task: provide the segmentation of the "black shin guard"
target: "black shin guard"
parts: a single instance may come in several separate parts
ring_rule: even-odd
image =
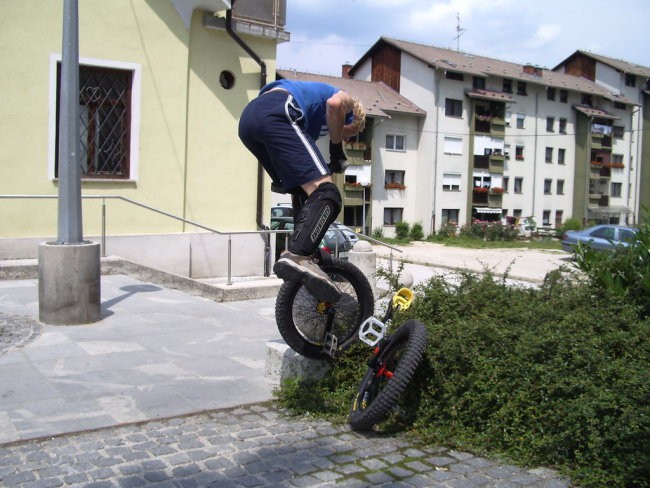
[[[288,246],[288,250],[295,254],[306,256],[315,253],[321,240],[331,224],[337,217],[342,205],[340,193],[335,184],[328,182],[319,185],[311,194],[304,203],[297,217],[294,217],[295,223],[295,228]]]

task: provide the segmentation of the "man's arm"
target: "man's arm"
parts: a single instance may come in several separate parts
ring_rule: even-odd
[[[326,119],[330,140],[332,143],[336,144],[342,142],[344,131],[345,120],[346,114],[352,110],[353,106],[353,99],[347,92],[340,90],[326,101]]]

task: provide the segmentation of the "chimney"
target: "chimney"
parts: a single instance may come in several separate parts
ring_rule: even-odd
[[[529,64],[523,65],[523,69],[524,73],[530,74],[535,76],[542,77],[542,68],[538,66],[536,66]]]
[[[352,65],[348,63],[346,63],[342,65],[342,78],[351,78],[349,72],[352,67]]]

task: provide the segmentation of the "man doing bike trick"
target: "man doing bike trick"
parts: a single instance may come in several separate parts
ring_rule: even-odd
[[[362,105],[348,93],[328,84],[284,79],[269,83],[261,89],[259,96],[244,107],[239,124],[239,137],[248,149],[255,155],[271,178],[274,186],[281,186],[284,191],[292,195],[295,227],[288,246],[274,266],[275,274],[285,280],[298,278],[317,299],[335,301],[339,295],[336,287],[327,274],[320,269],[313,258],[326,231],[341,210],[341,194],[331,178],[331,173],[342,173],[348,165],[342,146],[343,139],[359,133],[365,126],[365,112]],[[330,134],[330,164],[326,163],[315,142],[321,135]]]

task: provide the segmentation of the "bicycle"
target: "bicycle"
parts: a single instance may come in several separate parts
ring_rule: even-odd
[[[353,430],[369,430],[375,425],[386,418],[397,404],[400,397],[406,388],[420,362],[426,346],[426,329],[420,321],[410,319],[398,326],[393,333],[388,334],[388,325],[395,311],[408,309],[413,299],[413,292],[407,288],[401,288],[393,297],[381,322],[372,316],[363,322],[358,331],[359,339],[373,348],[373,354],[368,363],[368,368],[360,384],[349,413],[348,421]]]

